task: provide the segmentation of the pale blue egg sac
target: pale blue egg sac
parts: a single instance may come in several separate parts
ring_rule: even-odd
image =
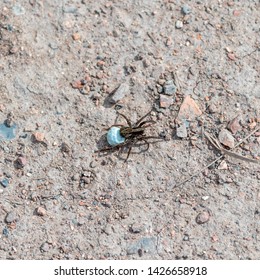
[[[120,128],[118,127],[111,127],[108,132],[107,135],[107,142],[108,142],[110,146],[115,146],[121,144],[125,142],[125,138],[121,136],[120,132]]]

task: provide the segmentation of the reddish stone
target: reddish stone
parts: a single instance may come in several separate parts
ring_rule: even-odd
[[[172,97],[161,94],[160,95],[160,107],[162,108],[166,108],[170,107],[173,103],[173,99]]]
[[[202,112],[199,108],[199,107],[195,101],[188,95],[189,96],[186,96],[181,106],[178,114],[178,119],[180,120],[184,119],[189,120],[194,120],[194,119],[202,114]]]
[[[227,127],[234,135],[237,131],[241,130],[241,127],[239,121],[239,117],[238,116],[236,117],[230,121]]]
[[[43,133],[39,132],[35,132],[33,135],[34,139],[39,142],[43,142],[45,137]]]
[[[78,80],[71,83],[72,88],[77,89],[82,89],[84,86],[80,80]]]
[[[235,60],[236,58],[235,54],[233,53],[227,53],[228,58],[231,60]]]
[[[199,214],[198,215],[196,218],[196,222],[199,224],[203,224],[209,221],[210,215],[207,211],[203,211],[205,212],[202,212]]]

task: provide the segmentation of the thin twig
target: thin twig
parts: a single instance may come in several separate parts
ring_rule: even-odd
[[[225,157],[225,154],[222,154],[222,155],[204,167],[194,174],[187,178],[183,181],[175,185],[175,187],[178,187],[183,184],[195,177],[199,175],[202,172],[214,164],[221,159]],[[260,129],[260,127],[259,127],[254,130],[248,135],[236,144],[234,148],[238,147],[240,145],[248,139],[249,137]],[[222,149],[225,150],[225,153],[231,156],[241,159],[245,160],[245,156],[244,157],[230,151],[223,149],[224,148],[220,147],[222,152]],[[210,141],[212,141],[212,137],[210,135],[210,138],[207,137],[209,134],[208,135],[205,131],[204,134],[208,139],[215,148],[219,149],[218,147],[219,145],[213,142],[213,143]],[[250,159],[246,158],[248,161],[253,161],[254,163],[258,163],[260,162],[252,159]]]
[[[252,159],[246,157],[236,153],[228,150],[222,147],[219,141],[215,138],[206,132],[204,132],[205,135],[211,144],[218,150],[223,154],[239,159],[250,162],[257,163],[258,163],[258,160]],[[236,145],[237,146],[241,144],[240,142],[240,144]],[[247,138],[249,137],[248,135]],[[245,142],[245,139],[244,140]]]

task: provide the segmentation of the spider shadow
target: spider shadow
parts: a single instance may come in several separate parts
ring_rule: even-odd
[[[113,102],[112,97],[116,91],[117,91],[120,86],[119,84],[119,86],[114,89],[114,90],[110,92],[106,98],[104,99],[103,106],[106,108],[110,108],[114,106],[115,106],[115,102]]]
[[[109,147],[107,143],[107,141],[106,137],[107,133],[106,133],[102,135],[99,139],[96,144],[96,146],[98,150],[95,152],[97,152],[102,149],[108,147]]]

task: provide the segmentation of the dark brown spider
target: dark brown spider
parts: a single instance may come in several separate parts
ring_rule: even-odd
[[[146,140],[151,139],[162,139],[162,137],[154,136],[145,136],[145,129],[156,122],[152,120],[143,120],[151,114],[152,110],[147,113],[147,114],[140,118],[137,122],[132,125],[129,119],[123,114],[118,112],[118,115],[122,116],[126,121],[128,126],[123,125],[119,124],[115,124],[108,129],[107,137],[107,141],[109,145],[109,147],[101,149],[95,152],[104,152],[112,150],[119,149],[119,155],[126,146],[128,148],[128,152],[125,161],[128,159],[131,152],[133,146],[142,141],[147,145],[147,148],[143,151],[147,151],[149,149],[150,143]]]

